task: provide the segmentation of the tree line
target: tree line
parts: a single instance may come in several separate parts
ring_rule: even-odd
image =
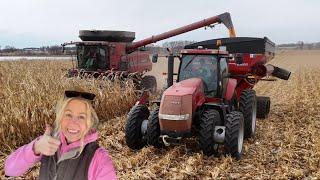
[[[62,50],[62,46],[57,45],[49,46],[44,46],[37,48],[33,47],[20,49],[13,46],[6,45],[8,46],[1,47],[0,45],[0,55],[66,55],[75,54],[77,48],[73,47],[65,47],[65,51],[63,53]],[[178,53],[185,46],[197,42],[195,41],[169,41],[171,42],[166,42],[161,45],[157,45],[151,44],[141,49],[146,50],[147,50],[153,53],[163,54],[167,54],[169,49],[174,53]],[[299,41],[296,43],[280,44],[276,46],[280,49],[306,49],[311,50],[316,49],[320,49],[320,42],[312,43],[304,43],[303,41]]]

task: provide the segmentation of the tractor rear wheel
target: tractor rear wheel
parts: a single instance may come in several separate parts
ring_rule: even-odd
[[[139,149],[143,148],[146,144],[146,141],[143,134],[141,129],[142,123],[143,121],[148,119],[149,113],[149,111],[147,107],[143,105],[135,105],[130,111],[128,115],[126,124],[125,129],[125,135],[126,143],[130,149]]]
[[[160,131],[159,116],[158,117],[159,111],[159,107],[156,108],[156,109],[152,111],[148,121],[147,134],[147,140],[148,144],[153,146],[157,148],[162,148],[164,144],[159,140],[160,135]]]
[[[147,90],[150,90],[151,93],[155,93],[157,90],[157,82],[155,77],[153,76],[151,76],[147,75],[149,76],[144,76],[142,79],[142,87]]]
[[[244,134],[245,138],[253,137],[255,133],[256,129],[256,124],[257,108],[256,93],[254,90],[250,89],[248,90],[244,90],[241,94],[240,98],[239,107],[240,112],[242,112],[244,117],[244,127],[245,129]]]
[[[263,119],[267,118],[270,111],[270,97],[258,96],[257,97],[257,118],[259,118]]]
[[[229,114],[227,114],[225,122],[225,148],[226,154],[228,154],[234,157],[238,160],[241,159],[243,143],[244,133],[244,121],[243,114],[237,111],[233,111]]]
[[[210,156],[218,152],[218,144],[216,144],[214,140],[214,136],[215,126],[219,125],[220,121],[221,123],[220,115],[218,111],[213,109],[205,109],[202,113],[199,120],[200,120],[199,132],[198,139],[200,147],[200,148],[205,155]]]

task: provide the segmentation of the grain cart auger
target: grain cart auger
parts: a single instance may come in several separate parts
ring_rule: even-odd
[[[219,149],[219,145],[224,145],[225,153],[237,159],[241,159],[243,142],[244,138],[252,137],[255,133],[257,109],[259,101],[254,90],[252,89],[259,80],[265,80],[264,77],[271,75],[286,80],[290,77],[290,72],[280,68],[270,65],[265,65],[268,61],[274,57],[275,44],[266,38],[231,37],[200,42],[186,46],[178,57],[180,61],[177,82],[173,85],[173,73],[174,57],[171,53],[168,58],[168,87],[163,93],[159,102],[155,102],[156,106],[150,113],[147,102],[147,99],[141,98],[131,110],[128,115],[125,129],[126,135],[126,142],[129,147],[133,149],[138,149],[147,144],[160,148],[172,144],[176,144],[180,142],[182,138],[193,137],[197,137],[200,148],[205,155],[211,155],[217,153]],[[268,107],[260,105],[261,107],[267,109]]]
[[[76,45],[77,63],[76,67],[68,71],[68,77],[81,76],[90,76],[103,78],[111,80],[119,79],[121,80],[132,79],[135,83],[137,85],[151,90],[151,92],[155,92],[157,88],[156,78],[152,76],[143,75],[152,69],[152,64],[149,57],[150,55],[148,52],[140,50],[139,48],[158,41],[203,27],[211,25],[215,23],[223,23],[228,27],[231,36],[235,36],[232,23],[230,20],[230,13],[226,13],[216,16],[179,28],[135,42],[131,42],[135,39],[135,33],[126,31],[93,30],[79,30],[79,36],[82,41],[78,42],[71,42],[62,44],[63,48],[68,45]]]

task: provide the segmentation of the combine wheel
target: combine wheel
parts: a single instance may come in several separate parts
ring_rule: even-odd
[[[153,145],[154,147],[159,148],[163,147],[163,142],[159,140],[160,134],[160,127],[158,113],[159,115],[159,107],[156,108],[156,109],[152,111],[148,122],[147,133],[147,141],[149,145]]]
[[[198,139],[200,147],[200,148],[203,152],[204,155],[210,156],[218,152],[218,144],[215,144],[214,137],[215,126],[220,124],[218,123],[221,121],[219,112],[217,110],[211,109],[205,109],[202,113],[200,118],[199,135]]]
[[[153,76],[144,76],[142,79],[142,87],[148,90],[150,90],[151,93],[155,93],[157,89],[157,82],[155,77]]]
[[[229,114],[227,114],[225,124],[225,152],[238,160],[241,159],[243,143],[244,133],[244,121],[243,114],[237,111],[233,111]]]
[[[268,97],[258,96],[257,99],[257,118],[261,118],[263,119],[267,118],[270,111],[270,98]]]
[[[143,105],[135,105],[130,111],[128,115],[126,124],[125,129],[125,137],[127,145],[132,149],[139,149],[143,148],[146,143],[144,136],[142,133],[141,128],[143,121],[148,119],[149,113],[149,111],[147,107]]]
[[[253,137],[255,133],[256,129],[256,125],[257,107],[256,94],[254,90],[250,89],[248,90],[244,90],[241,95],[240,97],[239,108],[240,112],[242,112],[244,117],[244,134],[245,138]]]

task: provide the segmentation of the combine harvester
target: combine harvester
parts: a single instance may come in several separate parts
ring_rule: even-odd
[[[204,154],[209,156],[217,153],[220,145],[224,145],[225,153],[237,159],[241,158],[243,143],[244,139],[254,136],[256,129],[256,118],[266,118],[270,109],[270,99],[266,97],[258,97],[253,89],[254,85],[259,81],[264,80],[266,76],[274,76],[287,81],[291,73],[285,70],[266,63],[274,57],[275,44],[266,38],[235,37],[235,33],[229,13],[224,14],[209,18],[210,24],[223,22],[229,30],[230,38],[214,39],[196,43],[187,46],[182,50],[180,55],[176,56],[171,53],[168,57],[168,73],[167,88],[163,93],[160,101],[148,102],[148,91],[144,93],[128,115],[125,130],[126,143],[132,149],[139,149],[148,144],[159,148],[173,144],[178,144],[182,138],[197,137],[201,149]],[[168,37],[186,30],[194,29],[208,25],[209,19],[201,21],[164,33]],[[175,56],[181,61],[178,73],[173,73]],[[177,75],[177,82],[173,84],[173,75]],[[153,104],[157,104],[153,111],[149,111]],[[220,16],[224,17],[222,21]],[[152,60],[156,61],[156,57]]]
[[[204,20],[205,21],[192,24],[187,27],[180,28],[170,32],[161,34],[144,39],[136,42],[132,42],[135,38],[135,33],[127,31],[93,30],[79,30],[79,36],[82,41],[78,42],[70,42],[62,44],[64,50],[65,46],[74,45],[76,46],[77,61],[76,66],[69,70],[67,76],[72,77],[80,76],[81,77],[91,77],[107,79],[113,81],[117,79],[123,81],[130,79],[135,83],[137,89],[146,89],[156,93],[157,87],[156,78],[153,76],[145,75],[145,73],[152,70],[152,65],[149,52],[145,51],[142,47],[152,43],[203,27],[208,26],[216,22],[223,23],[227,26],[229,25],[227,21],[230,17],[229,13],[225,13],[218,16]]]

